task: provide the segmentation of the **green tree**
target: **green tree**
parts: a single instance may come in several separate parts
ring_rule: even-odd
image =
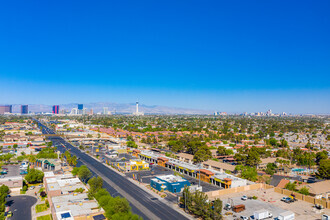
[[[74,167],[71,172],[74,176],[78,175],[79,171],[80,168],[78,167]]]
[[[272,163],[268,163],[266,167],[266,168],[265,172],[270,175],[273,175],[275,173],[275,169],[277,168],[276,164]]]
[[[236,153],[234,156],[234,158],[239,165],[245,164],[246,162],[246,156],[240,153]]]
[[[290,182],[285,185],[285,189],[291,190],[292,191],[296,191],[296,188],[297,186],[295,182]]]
[[[222,210],[223,204],[221,200],[220,199],[216,199],[213,203],[212,211],[213,213],[213,218],[211,219],[221,220],[222,218]]]
[[[105,207],[106,217],[109,219],[113,219],[112,216],[117,215],[115,216],[121,215],[125,215],[129,214],[131,209],[128,202],[125,198],[117,197],[113,198],[112,198]]]
[[[139,146],[133,141],[128,141],[126,142],[127,146],[128,147],[132,148],[136,148]]]
[[[319,164],[321,160],[328,159],[328,152],[326,150],[322,150],[324,151],[317,152],[316,157],[316,163]]]
[[[274,138],[270,138],[269,140],[269,144],[272,146],[276,146],[277,144],[277,140]]]
[[[227,149],[223,146],[219,146],[217,150],[217,154],[221,156],[232,155],[234,154],[233,150],[229,149]]]
[[[101,177],[95,177],[91,178],[88,182],[88,183],[90,187],[89,191],[88,192],[88,197],[89,199],[93,199],[95,194],[98,190],[102,189],[103,183],[103,181]]]
[[[133,137],[131,136],[127,136],[127,141],[134,141]]]
[[[86,183],[87,180],[91,177],[92,177],[92,173],[91,172],[87,167],[88,166],[83,165],[79,168],[78,175],[79,179],[83,182]]]
[[[305,195],[309,195],[309,189],[306,187],[302,187],[298,192]]]
[[[245,179],[247,179],[251,181],[255,181],[259,178],[258,177],[257,171],[255,167],[243,166],[244,165],[239,165],[235,167],[236,172],[237,171],[240,171],[241,173],[241,177]]]
[[[253,167],[255,167],[261,162],[260,157],[257,151],[252,148],[249,152],[246,160],[246,165]]]
[[[205,147],[201,147],[194,155],[193,160],[194,163],[200,163],[204,161],[206,161],[212,158],[212,154],[208,147],[207,146],[203,146]]]
[[[319,164],[320,164],[319,167],[317,174],[316,174],[318,178],[326,179],[330,179],[330,159],[324,159],[322,160],[321,160]]]
[[[25,180],[29,183],[38,183],[43,181],[44,173],[42,171],[35,169],[30,169],[28,173],[25,177]]]

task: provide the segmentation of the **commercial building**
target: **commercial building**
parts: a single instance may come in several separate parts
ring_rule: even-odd
[[[0,108],[0,114],[11,113],[12,113],[12,105],[1,105]]]
[[[102,219],[106,219],[104,215],[104,210],[100,206],[95,200],[89,200],[87,193],[88,189],[86,187],[79,179],[75,177],[69,172],[59,172],[59,174],[54,174],[54,171],[44,172],[44,182],[45,188],[48,198],[53,219],[56,220],[75,220]],[[77,192],[76,189],[83,189],[82,193]]]
[[[53,105],[52,109],[52,113],[55,114],[59,114],[59,105]]]
[[[28,105],[21,105],[21,114],[28,114]]]
[[[227,189],[228,188],[233,188],[247,185],[247,180],[236,177],[230,174],[224,173],[220,173],[216,172],[215,175],[211,176],[210,179],[211,184]]]
[[[157,177],[150,180],[150,185],[154,188],[159,191],[166,190],[173,193],[177,193],[182,191],[185,186],[190,186],[190,185],[189,181],[179,176],[169,175],[164,175],[162,176],[157,176]]]
[[[144,162],[146,161],[140,160],[130,160],[129,162],[125,162],[126,170],[129,171],[133,171],[144,170],[149,169],[149,163]]]
[[[184,154],[180,154],[180,160],[168,157],[162,154],[161,154],[146,150],[144,150],[139,153],[139,158],[148,162],[157,163],[158,165],[175,171],[194,178],[199,179],[199,174],[202,181],[207,182],[220,187],[226,188],[230,188],[247,185],[247,181],[245,180],[226,173],[224,172],[227,170],[233,171],[235,167],[229,164],[213,161],[204,162],[201,166],[196,165],[185,161],[192,161]]]
[[[66,220],[70,219],[74,220],[77,219],[81,220],[96,219],[106,219],[104,215],[104,211],[95,200],[89,200],[87,193],[73,193],[73,194],[51,197],[51,204],[52,202],[51,209],[52,215],[54,220],[61,220],[65,219]]]
[[[23,184],[23,180],[22,176],[7,176],[9,177],[0,178],[0,186],[3,185],[4,185],[8,186],[11,191],[15,191],[19,192],[21,188],[22,190]]]
[[[35,163],[35,167],[41,167],[43,171],[54,171],[61,170],[62,168],[61,164],[61,160],[57,159],[37,159]]]

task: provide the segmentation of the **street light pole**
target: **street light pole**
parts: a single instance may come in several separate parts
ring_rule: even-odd
[[[199,165],[199,188],[200,186],[200,175],[201,163]]]
[[[185,213],[186,211],[186,192],[184,192],[185,204]]]

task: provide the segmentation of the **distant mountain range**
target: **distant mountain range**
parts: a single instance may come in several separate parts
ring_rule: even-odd
[[[211,111],[194,109],[181,108],[161,106],[156,105],[152,106],[142,105],[144,104],[139,104],[139,112],[142,112],[146,114],[211,114]],[[136,107],[135,103],[129,103],[125,104],[104,102],[99,102],[95,103],[87,103],[83,104],[85,109],[86,107],[88,113],[92,108],[95,115],[95,113],[103,112],[103,108],[106,107],[113,113],[130,114],[134,112]],[[34,112],[52,112],[52,105],[33,104],[29,104],[29,111]],[[77,108],[77,103],[72,103],[68,104],[60,104],[60,110],[64,109],[70,112],[72,108]],[[13,112],[20,112],[21,105],[14,104],[13,107]]]

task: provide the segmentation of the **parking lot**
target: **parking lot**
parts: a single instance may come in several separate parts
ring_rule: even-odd
[[[133,178],[133,174],[142,182],[148,184],[150,184],[150,181],[151,179],[161,175],[167,175],[174,174],[174,171],[154,164],[150,166],[151,169],[149,170],[132,172],[126,173],[126,176]],[[214,186],[208,183],[201,181],[201,184],[203,192],[206,192],[215,190],[219,190],[220,188],[216,186]],[[199,180],[186,175],[183,177],[189,181],[191,185],[198,185],[199,181]]]
[[[7,177],[14,176],[19,176],[20,174],[20,172],[19,165],[6,165],[2,166],[2,168],[7,170],[8,173],[3,176]]]
[[[236,214],[234,211],[232,216],[227,216],[226,219],[235,219],[238,217],[243,216],[250,217],[252,220],[253,218],[254,211],[264,209],[270,212],[275,217],[276,217],[281,213],[285,211],[284,209],[277,207],[270,203],[266,203],[260,200],[256,200],[250,199],[244,201],[239,197],[233,197],[232,200],[234,205],[238,205],[241,204],[245,205],[245,210]],[[230,202],[228,199],[227,200],[223,200],[224,205]],[[226,213],[227,211],[223,209],[223,213]]]
[[[298,201],[289,204],[281,201],[281,199],[284,195],[277,193],[272,189],[265,190],[261,189],[259,190],[254,190],[238,193],[226,195],[220,198],[223,202],[224,207],[226,203],[230,202],[230,197],[233,201],[233,205],[245,204],[246,210],[239,213],[236,213],[232,211],[233,215],[224,217],[226,219],[231,220],[235,219],[240,218],[241,215],[251,217],[256,210],[265,209],[272,213],[274,218],[278,216],[282,212],[287,210],[291,211],[295,213],[295,219],[302,220],[313,220],[320,219],[323,213],[330,215],[330,210],[328,209],[319,210],[313,207],[313,204],[298,200]],[[250,196],[256,196],[259,198],[256,200],[248,200],[244,201],[240,199],[243,195]],[[224,215],[228,211],[223,210]]]

